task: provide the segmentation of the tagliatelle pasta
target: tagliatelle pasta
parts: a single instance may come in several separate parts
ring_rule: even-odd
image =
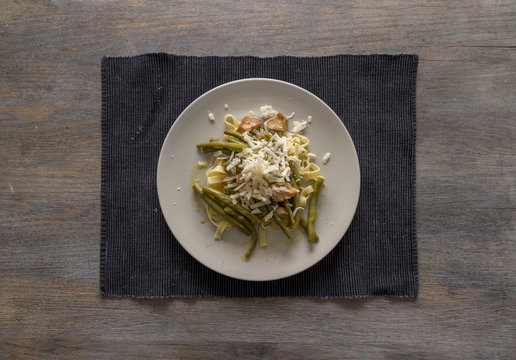
[[[268,105],[260,107],[261,119],[251,115],[244,115],[240,120],[228,113],[224,118],[225,129],[223,139],[213,138],[196,146],[205,153],[211,153],[211,161],[206,173],[206,184],[202,185],[199,179],[193,187],[205,203],[209,220],[216,226],[215,238],[220,239],[224,231],[234,226],[252,238],[251,247],[241,256],[244,260],[249,258],[258,242],[260,247],[267,247],[266,230],[281,230],[289,240],[294,232],[301,224],[308,236],[308,241],[313,242],[317,241],[318,237],[314,230],[316,199],[324,179],[319,174],[321,169],[313,161],[315,155],[308,152],[309,138],[301,134],[308,125],[307,121],[295,121],[292,131],[288,130],[290,119]],[[308,219],[303,215],[309,202]]]
[[[224,118],[225,125],[227,129],[234,131],[238,128],[239,122],[233,115],[229,114],[227,114]]]
[[[224,185],[224,180],[227,176],[225,169],[222,165],[223,161],[222,159],[218,159],[214,162],[213,166],[208,169],[206,173],[207,186],[209,186],[221,190]]]
[[[313,179],[315,180],[319,175],[320,170],[319,166],[314,163],[310,162],[307,162],[305,166],[300,170],[301,175],[305,176],[308,179]]]

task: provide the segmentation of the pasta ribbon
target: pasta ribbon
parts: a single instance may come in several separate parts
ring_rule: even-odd
[[[207,170],[206,175],[207,186],[220,190],[223,188],[224,184],[223,180],[225,179],[227,175],[225,170],[222,164],[223,160],[221,159],[217,159],[211,168]]]
[[[302,159],[305,158],[308,152],[307,149],[303,147],[299,147],[298,150],[298,155],[297,153],[298,158]]]
[[[309,140],[307,137],[300,134],[294,134],[293,137],[295,139],[297,139],[297,141],[301,147],[306,148],[307,148],[308,144],[309,144]]]
[[[216,223],[217,227],[214,237],[214,238],[219,240],[222,238],[223,232],[227,229],[229,224],[226,220],[221,220],[217,225]]]
[[[226,116],[225,114],[224,121],[225,125],[228,130],[236,131],[240,123],[235,117],[235,116],[231,114],[227,114]]]
[[[300,170],[301,175],[302,175],[308,180],[313,179],[315,180],[319,174],[320,170],[319,166],[314,163],[309,163],[308,165]]]
[[[304,207],[303,208],[306,206],[307,200],[310,195],[314,190],[311,184],[301,190],[300,195],[300,207]]]
[[[231,227],[229,223],[219,214],[217,212],[207,205],[205,205],[206,212],[209,219],[217,228],[215,233],[214,238],[220,240],[225,230],[229,230]]]

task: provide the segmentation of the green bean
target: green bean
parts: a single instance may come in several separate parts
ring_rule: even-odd
[[[300,225],[304,228],[305,232],[309,233],[308,232],[308,226],[307,219],[303,216],[301,214],[300,219]],[[314,231],[315,235],[315,241],[317,242],[319,240],[319,236]]]
[[[227,206],[223,208],[224,212],[231,216],[237,220],[244,226],[249,230],[252,236],[256,236],[256,230],[252,223],[247,219],[243,216],[230,207],[228,206]]]
[[[298,185],[296,188],[298,187],[301,182],[301,176],[299,172],[299,170],[296,165],[294,165],[290,160],[289,162],[289,166],[291,170],[292,179],[293,177],[297,186]]]
[[[268,246],[267,237],[267,230],[266,230],[260,225],[258,229],[258,243],[260,248],[265,248]]]
[[[286,204],[287,202],[286,203],[285,201],[284,206],[289,216],[290,225],[292,226],[293,225],[295,220],[292,211],[291,207]]]
[[[314,224],[316,216],[316,209],[319,195],[321,186],[324,181],[324,177],[318,176],[314,185],[314,190],[310,198],[307,223],[308,242],[315,242],[316,240],[314,228]]]
[[[196,145],[199,148],[206,152],[207,151],[211,151],[208,149],[218,149],[216,150],[226,149],[230,151],[239,152],[243,150],[243,149],[247,147],[245,144],[234,143],[223,141],[215,141],[211,142],[205,143],[200,143]]]
[[[255,228],[254,225],[241,215],[228,206],[227,205],[224,209],[225,212],[240,221],[245,226],[250,230],[252,242],[250,246],[247,250],[242,256],[242,260],[247,260],[251,255],[255,248],[258,240],[258,236]]]
[[[295,214],[294,216],[294,220],[291,226],[292,231],[293,230],[297,229],[298,226],[301,218],[302,213],[302,209],[298,209]],[[294,210],[300,207],[300,197],[299,193],[296,193],[294,196],[293,200]]]
[[[299,191],[294,195],[293,200],[293,202],[294,210],[300,207],[300,198],[299,185],[297,182],[300,178],[296,168],[296,172],[294,172],[294,167],[292,162],[289,162],[289,166],[291,169],[291,185]],[[302,213],[301,214],[300,208],[298,211],[297,209],[295,216],[294,215],[294,220],[291,226],[291,229],[294,230],[298,227]]]
[[[252,242],[250,246],[242,256],[241,255],[242,260],[246,260],[250,257],[256,246],[257,242],[257,237],[252,237]]]
[[[219,150],[221,149],[211,148],[203,147],[202,146],[201,151],[205,153],[211,153]]]
[[[256,216],[239,204],[233,204],[232,199],[228,195],[221,192],[215,189],[210,188],[206,187],[202,187],[202,191],[206,193],[220,202],[227,206],[232,208],[240,214],[244,216],[252,222],[259,224],[261,223],[261,220]]]
[[[245,143],[245,141],[243,135],[241,134],[228,129],[225,129],[224,132],[225,135],[228,135],[238,139],[238,140]]]
[[[288,239],[292,239],[292,235],[290,231],[285,224],[279,217],[274,210],[273,217],[273,218],[276,223],[287,237]]]
[[[203,192],[203,190],[199,183],[194,183],[193,188],[199,195],[208,206],[209,206],[226,220],[232,224],[236,226],[243,232],[248,235],[252,234],[244,225],[240,224],[237,220],[230,216],[225,212],[224,213],[223,207],[219,204],[213,199]]]
[[[227,134],[227,141],[233,143],[245,145],[247,146],[247,144],[231,136],[228,136]]]
[[[290,231],[282,220],[280,219],[275,210],[272,210],[272,207],[268,206],[267,205],[268,212],[273,211],[273,219],[275,223],[279,226],[282,231],[287,237],[288,239],[292,239],[292,235]]]
[[[194,191],[198,193],[200,196],[203,192],[202,187],[199,181],[201,180],[197,180],[193,185],[193,187]]]

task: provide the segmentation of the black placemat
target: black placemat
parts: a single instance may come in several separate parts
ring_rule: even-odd
[[[247,297],[260,296],[361,297],[380,295],[399,297],[415,297],[418,289],[415,215],[415,96],[418,59],[416,55],[344,55],[325,57],[192,57],[163,54],[148,54],[143,56],[102,59],[102,156],[100,290],[103,295],[149,297],[190,296]],[[354,140],[361,168],[361,194],[355,218],[341,242],[325,259],[306,271],[285,279],[267,282],[250,282],[233,279],[216,273],[197,262],[179,245],[168,228],[161,213],[156,190],[156,169],[161,146],[171,125],[184,108],[204,92],[225,82],[248,77],[263,77],[279,79],[299,85],[321,98],[340,116]]]

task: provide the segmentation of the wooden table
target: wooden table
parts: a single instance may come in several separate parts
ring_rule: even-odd
[[[515,0],[395,1],[192,1],[54,1],[4,0],[0,7],[0,359],[66,358],[120,359],[163,358],[209,359],[236,358],[436,358],[516,358],[516,135],[516,4]],[[416,53],[420,55],[417,95],[417,221],[420,280],[420,291],[417,300],[378,298],[352,301],[281,298],[238,300],[200,298],[157,300],[102,298],[99,294],[100,164],[101,148],[100,115],[101,101],[100,56],[132,55],[157,51],[196,55],[326,55],[344,53]]]

